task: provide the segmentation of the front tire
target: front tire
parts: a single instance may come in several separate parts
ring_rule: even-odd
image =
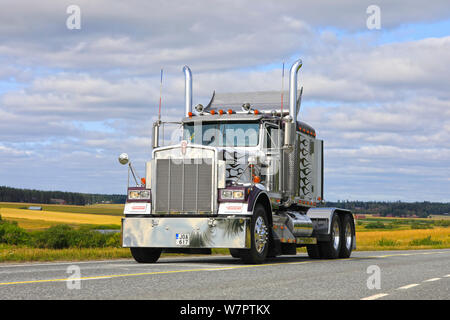
[[[267,256],[269,247],[269,237],[267,213],[263,205],[257,204],[255,207],[251,222],[251,249],[245,249],[240,252],[240,256],[245,263],[255,264],[259,264],[263,263]]]
[[[237,259],[241,258],[241,254],[239,250],[241,249],[229,249],[230,255],[234,258],[239,258]]]
[[[134,248],[130,248],[131,253],[134,259],[139,263],[155,263],[159,258],[161,254],[162,250],[163,249],[157,248],[148,248],[132,247]]]

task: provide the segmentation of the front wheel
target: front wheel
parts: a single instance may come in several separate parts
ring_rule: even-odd
[[[146,248],[132,247],[134,248],[130,248],[131,253],[134,259],[139,263],[155,263],[159,258],[161,254],[162,250],[163,249],[157,248]]]
[[[241,258],[241,254],[239,250],[241,249],[229,249],[230,255],[234,258],[239,258],[237,259]]]
[[[242,250],[240,256],[245,263],[258,264],[262,263],[266,259],[269,247],[269,237],[267,215],[266,211],[263,205],[257,204],[254,210],[251,222],[251,248]]]

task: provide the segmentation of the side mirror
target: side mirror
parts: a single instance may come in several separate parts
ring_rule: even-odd
[[[128,163],[129,159],[127,154],[126,153],[122,153],[122,155],[121,153],[118,159],[119,161],[122,165],[126,165]]]

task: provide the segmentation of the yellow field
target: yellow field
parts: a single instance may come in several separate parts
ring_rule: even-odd
[[[430,246],[413,246],[409,243],[414,240],[418,240],[430,237],[434,241],[440,241],[443,243],[431,246],[434,248],[446,248],[450,247],[450,228],[436,227],[432,229],[403,230],[389,231],[376,231],[358,232],[356,233],[357,243],[357,250],[378,250],[401,249],[413,249],[430,248]],[[382,246],[378,245],[380,240],[388,240],[395,241],[395,245],[389,246]]]
[[[83,214],[81,213],[92,214],[100,214],[109,215],[122,216],[124,204],[99,204],[82,206],[78,205],[70,205],[48,204],[23,203],[11,202],[0,202],[0,208],[23,209],[27,209],[28,206],[39,206],[45,211],[63,212],[76,213]]]
[[[430,215],[431,219],[446,220],[450,219],[450,216],[448,215]]]
[[[36,211],[24,209],[6,208],[0,208],[0,216],[7,220],[17,221],[19,225],[29,230],[33,225],[37,228],[44,228],[54,224],[80,224],[103,225],[121,225],[121,217],[103,214],[101,215],[81,213],[75,213],[51,211]]]

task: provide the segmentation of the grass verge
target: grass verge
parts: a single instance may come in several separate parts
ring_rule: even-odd
[[[96,229],[116,229],[120,228],[115,219],[111,225],[109,218],[117,219],[121,217],[114,217],[100,216],[92,217],[88,214],[81,214],[57,212],[34,212],[12,208],[8,208],[1,211],[20,214],[15,216],[15,222],[2,221],[0,216],[0,240],[0,262],[55,261],[75,261],[132,258],[129,249],[120,247],[120,234],[106,235],[89,232]],[[450,248],[450,234],[449,221],[439,220],[430,221],[422,220],[392,220],[388,224],[388,220],[379,221],[375,220],[357,225],[357,251],[431,249],[437,249]],[[58,222],[54,221],[55,217],[63,218],[70,222],[69,226],[61,227]],[[213,249],[212,254],[229,255],[228,249]],[[43,215],[49,220],[34,220],[23,218],[23,214],[35,218]],[[297,252],[306,252],[305,248],[299,248]],[[172,256],[178,254],[163,254],[163,256]]]
[[[71,261],[94,260],[112,259],[131,258],[130,250],[125,248],[79,248],[57,249],[45,249],[25,247],[6,245],[0,245],[0,262],[25,262],[42,261]]]

